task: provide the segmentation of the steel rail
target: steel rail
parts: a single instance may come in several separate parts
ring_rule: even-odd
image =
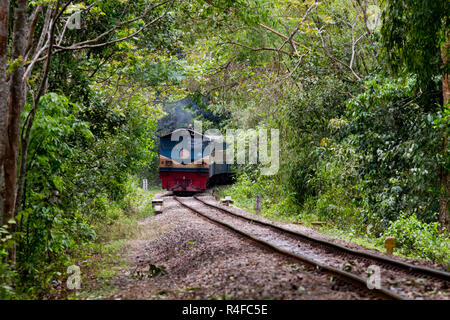
[[[214,223],[218,224],[232,231],[270,248],[273,250],[296,259],[314,266],[318,267],[346,280],[354,283],[373,294],[375,293],[384,298],[399,300],[405,300],[407,298],[392,291],[384,287],[369,289],[367,286],[367,280],[359,276],[333,267],[322,263],[299,254],[294,253],[279,247],[271,243],[256,237],[244,231],[238,229],[224,222],[215,219],[184,203],[175,196],[173,197],[178,203],[199,215]],[[194,197],[198,201],[203,202]],[[222,208],[216,208],[220,210]]]
[[[238,214],[230,210],[204,201],[195,196],[194,197],[196,200],[208,206],[228,213],[235,216],[261,225],[270,227],[279,231],[303,238],[308,240],[314,242],[343,251],[366,258],[368,258],[408,270],[409,272],[412,271],[433,276],[443,280],[450,281],[450,273],[440,270],[422,266],[418,266],[391,258],[350,248],[325,240],[321,239],[296,231],[291,230],[272,224]]]

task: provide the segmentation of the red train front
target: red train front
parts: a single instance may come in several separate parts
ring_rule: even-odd
[[[209,177],[209,154],[205,154],[210,140],[201,134],[189,129],[178,129],[171,133],[160,138],[160,154],[159,173],[162,183],[162,188],[176,192],[197,192],[205,190]]]

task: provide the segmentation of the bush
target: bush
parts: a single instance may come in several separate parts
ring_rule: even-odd
[[[4,226],[0,226],[0,300],[14,299],[17,295],[13,288],[16,275],[15,271],[13,269],[9,263],[5,262],[7,255],[7,248],[11,243],[11,236]]]
[[[380,227],[384,230],[388,228],[390,221],[395,221],[402,211],[416,214],[419,220],[429,223],[437,221],[439,190],[439,162],[442,130],[435,130],[433,123],[440,115],[435,111],[430,111],[416,96],[416,81],[414,77],[393,79],[377,76],[366,82],[367,90],[347,103],[347,111],[348,125],[339,130],[342,136],[349,136],[356,151],[359,155],[358,165],[358,176],[363,180],[368,193],[368,203],[376,221],[380,221]]]
[[[105,218],[101,222],[97,224],[96,230],[98,234],[100,242],[106,242],[130,238],[138,231],[138,219],[147,217],[154,213],[152,206],[152,193],[139,188],[135,179],[131,179],[125,184],[124,188],[127,195],[120,201],[116,202],[108,202],[105,208]]]
[[[415,215],[407,216],[404,212],[395,222],[391,222],[389,227],[381,238],[377,239],[380,245],[386,236],[392,236],[396,238],[396,244],[402,254],[409,255],[413,254],[416,256],[433,260],[437,262],[442,263],[450,267],[450,250],[448,238],[449,234],[440,234],[438,227],[439,227],[438,223],[427,223],[421,222]]]

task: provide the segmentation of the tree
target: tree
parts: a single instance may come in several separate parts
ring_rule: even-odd
[[[131,3],[120,1],[112,1],[106,2],[88,1],[86,7],[82,1],[36,1],[18,0],[12,3],[2,0],[0,4],[0,126],[0,194],[0,205],[2,201],[2,224],[6,224],[17,215],[25,177],[30,134],[40,99],[47,90],[49,73],[52,67],[52,57],[63,52],[85,50],[96,50],[125,41],[142,33],[165,17],[175,1],[170,0],[153,3],[144,0]],[[67,16],[67,9],[71,6],[86,15],[90,14],[94,17],[105,8],[111,5],[123,10],[115,10],[113,16],[104,15],[106,22],[88,30],[84,39],[74,38],[68,30],[73,18]],[[28,100],[32,106],[21,131],[21,115]],[[15,262],[15,248],[10,251],[10,259]],[[10,231],[14,233],[14,224],[10,224]],[[12,9],[13,17],[9,19],[9,13]],[[12,33],[7,32],[12,29]]]
[[[8,107],[7,102],[8,92],[8,88],[6,72],[7,51],[8,39],[9,15],[9,0],[0,1],[0,77],[0,221],[2,221],[4,196],[3,170],[3,166],[5,151],[5,144],[4,140],[6,136]]]
[[[417,75],[422,92],[429,93],[435,89],[434,81],[437,76],[442,75],[442,107],[447,109],[450,94],[448,81],[449,71],[448,59],[450,42],[450,18],[448,12],[450,12],[450,3],[445,0],[428,1],[416,0],[389,0],[386,4],[383,16],[382,36],[389,64],[393,73],[411,72]],[[448,199],[450,198],[449,169],[444,163],[440,165],[440,179],[441,191],[439,207],[439,220],[442,229],[450,230],[449,219]],[[443,163],[447,162],[448,152],[448,131],[444,130],[441,150],[443,159]],[[434,102],[429,104],[433,106]]]

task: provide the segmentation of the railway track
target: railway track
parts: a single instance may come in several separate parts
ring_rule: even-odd
[[[238,214],[228,209],[206,201],[195,196],[188,198],[173,198],[179,203],[190,210],[216,224],[221,226],[283,254],[302,261],[334,275],[343,280],[351,283],[377,297],[387,299],[449,299],[450,273],[443,271],[425,267],[417,266],[394,259],[345,247],[328,241],[312,237],[306,234],[291,230],[266,222]],[[376,286],[369,289],[367,285],[368,270],[379,272],[380,283],[370,282]]]

